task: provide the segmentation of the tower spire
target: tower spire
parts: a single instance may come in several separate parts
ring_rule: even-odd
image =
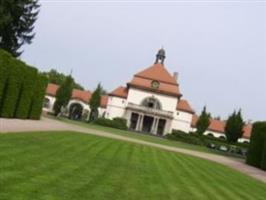
[[[159,48],[158,54],[157,52],[156,57],[155,64],[160,63],[163,65],[164,63],[165,57],[166,59],[165,53],[165,49],[164,51],[163,46],[160,50]]]

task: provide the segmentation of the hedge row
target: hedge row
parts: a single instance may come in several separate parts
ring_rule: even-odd
[[[117,117],[118,118],[111,119],[113,120],[104,118],[99,118],[93,122],[93,123],[104,126],[120,129],[124,130],[128,130],[126,129],[128,128],[126,123],[126,119]]]
[[[246,162],[251,165],[262,169],[266,170],[266,122],[257,122],[253,124],[252,132],[250,140],[250,146]]]
[[[0,117],[11,118],[20,118],[25,119],[29,118],[32,119],[39,119],[45,91],[47,84],[47,79],[40,74],[39,74],[37,69],[27,65],[23,62],[14,58],[10,54],[0,49]]]

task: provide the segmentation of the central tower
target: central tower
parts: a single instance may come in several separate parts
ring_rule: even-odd
[[[165,51],[162,47],[160,50],[159,48],[158,54],[157,52],[156,57],[155,64],[160,63],[163,65],[164,63],[165,57],[166,59],[165,52]]]

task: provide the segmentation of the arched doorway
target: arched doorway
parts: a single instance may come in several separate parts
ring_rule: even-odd
[[[82,118],[83,106],[81,104],[77,103],[72,103],[70,106],[69,113],[69,117],[70,119],[79,120]]]
[[[43,108],[49,109],[50,107],[50,99],[46,97],[45,96],[43,103]]]

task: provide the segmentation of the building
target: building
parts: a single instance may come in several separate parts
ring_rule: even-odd
[[[101,103],[101,107],[99,110],[100,116],[111,119],[117,117],[126,118],[129,129],[136,131],[148,133],[161,136],[170,133],[174,130],[181,130],[187,133],[191,131],[195,131],[195,126],[197,118],[194,111],[187,100],[183,98],[177,78],[177,73],[170,74],[164,64],[165,58],[166,58],[164,49],[160,49],[157,54],[153,65],[135,74],[131,80],[124,86],[121,86],[115,89],[106,96],[102,96]],[[72,98],[68,105],[68,113],[66,113],[70,118],[79,119],[83,118],[86,119],[90,110],[88,103],[91,96],[91,92],[74,89],[72,93]],[[219,120],[212,120],[208,129],[204,134],[216,137],[225,137],[224,130],[224,122]],[[55,96],[58,86],[53,84],[49,84],[46,92],[46,96],[44,106],[44,110],[48,112],[52,112],[53,104],[55,100]],[[240,142],[250,141],[249,140],[251,129],[246,126],[245,131],[244,138],[240,139]]]

